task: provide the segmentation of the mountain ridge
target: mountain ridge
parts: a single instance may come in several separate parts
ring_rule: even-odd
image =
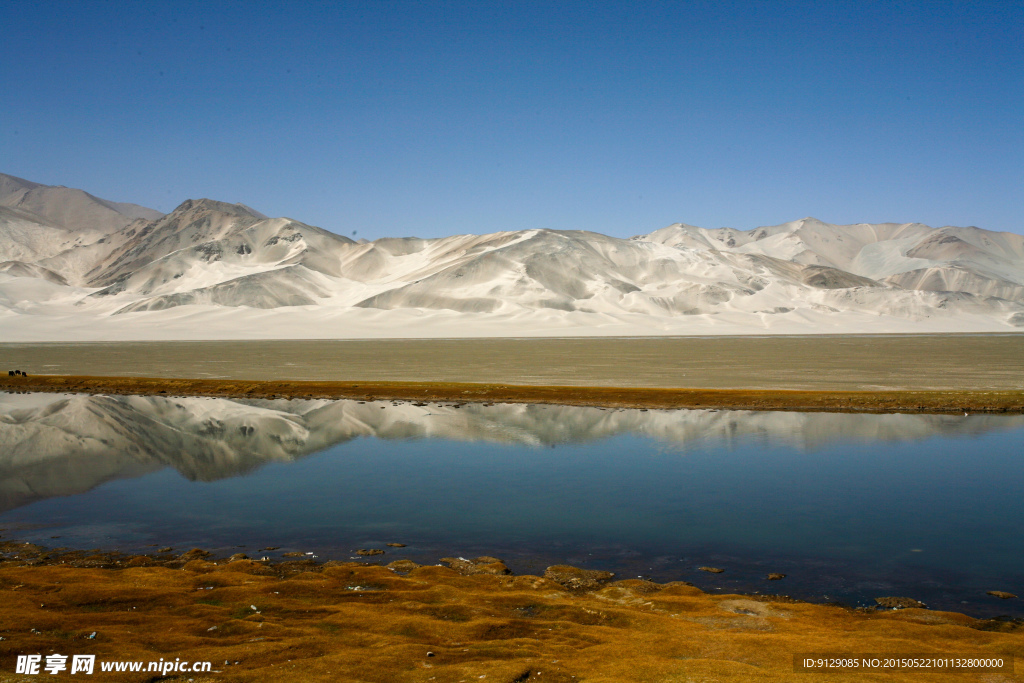
[[[584,230],[526,230],[429,238],[386,238],[360,242],[289,218],[270,218],[244,204],[197,198],[184,201],[169,214],[134,218],[79,190],[47,186],[0,174],[0,239],[0,288],[0,321],[57,336],[56,323],[72,331],[78,322],[131,335],[136,326],[177,335],[174,321],[215,320],[207,331],[215,339],[233,325],[238,336],[271,334],[274,316],[320,335],[341,336],[358,327],[358,336],[410,336],[447,326],[449,336],[476,335],[480,325],[487,336],[530,334],[655,334],[850,331],[1012,331],[1024,328],[1024,236],[966,227],[933,228],[919,223],[829,224],[813,217],[745,231],[728,228],[707,229],[679,222],[626,240]]]

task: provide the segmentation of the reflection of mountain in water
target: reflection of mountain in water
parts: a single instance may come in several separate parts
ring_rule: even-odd
[[[697,410],[650,411],[510,404],[492,406],[343,401],[253,400],[30,394],[0,394],[0,512],[48,497],[81,493],[111,479],[130,478],[171,466],[190,480],[213,480],[242,474],[271,461],[290,461],[359,436],[388,439],[433,438],[536,446],[587,442],[625,434],[640,435],[682,446],[695,444],[732,446],[739,443],[812,449],[837,441],[911,440],[939,436],[971,435],[1024,425],[1024,416],[867,415]]]

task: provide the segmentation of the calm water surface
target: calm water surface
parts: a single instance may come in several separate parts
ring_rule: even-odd
[[[403,557],[429,563],[445,556],[497,555],[518,572],[538,572],[553,562],[611,569],[620,575],[691,581],[707,590],[780,592],[809,599],[868,604],[881,595],[909,595],[936,607],[987,616],[1024,614],[1019,600],[1000,601],[984,594],[988,589],[1024,594],[1024,416],[851,415],[717,411],[646,411],[547,406],[327,401],[248,401],[217,399],[0,394],[0,525],[3,535],[49,546],[96,547],[152,552],[151,544],[265,555],[294,551],[315,553],[319,559],[349,559],[357,548],[385,548],[384,562]],[[767,572],[787,573],[786,580],[768,583]],[[703,565],[722,567],[723,575],[700,572]],[[386,549],[386,542],[406,542],[406,549]]]

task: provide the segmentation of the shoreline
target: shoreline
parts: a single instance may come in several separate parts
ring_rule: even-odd
[[[576,594],[599,589],[612,581],[637,580],[660,586],[685,585],[707,595],[740,595],[756,600],[771,600],[839,608],[850,612],[867,613],[913,607],[934,612],[956,613],[996,629],[1007,623],[1024,631],[1024,615],[1013,609],[1019,602],[1017,594],[1000,597],[1001,590],[978,591],[968,608],[934,606],[924,591],[909,585],[888,588],[887,594],[910,596],[894,598],[902,604],[876,602],[887,598],[868,593],[855,600],[827,595],[810,595],[800,577],[773,570],[784,568],[763,562],[756,582],[750,578],[731,585],[717,585],[725,575],[728,582],[740,568],[725,558],[703,561],[668,575],[637,574],[635,569],[591,560],[570,566],[568,556],[547,554],[543,562],[537,558],[522,568],[522,558],[507,559],[504,552],[466,559],[481,552],[459,552],[441,548],[426,552],[398,543],[371,542],[335,557],[286,547],[208,546],[151,544],[126,550],[115,546],[87,547],[83,545],[54,546],[9,535],[11,527],[0,527],[0,572],[11,567],[53,567],[118,571],[138,567],[184,570],[190,561],[199,559],[218,567],[242,560],[250,561],[252,567],[262,567],[258,574],[283,579],[295,574],[344,565],[387,567],[403,575],[414,567],[446,567],[462,575],[549,576],[551,567],[567,568],[556,581]],[[980,605],[1000,605],[998,610],[976,610]],[[999,581],[986,588],[1006,588]]]
[[[257,399],[327,399],[427,401],[449,401],[465,403],[520,403],[644,409],[706,409],[807,412],[954,414],[966,412],[1024,414],[1024,390],[890,390],[868,391],[713,389],[589,386],[562,386],[453,382],[337,381],[300,381],[49,375],[0,376],[0,391],[136,395],[192,396]]]
[[[6,672],[18,654],[57,652],[97,654],[97,661],[182,659],[213,662],[212,677],[178,677],[203,681],[298,680],[383,680],[408,681],[481,679],[494,681],[673,680],[695,676],[717,680],[790,680],[798,653],[830,652],[843,655],[1024,657],[1023,620],[982,619],[912,606],[857,608],[806,602],[781,595],[708,593],[684,581],[658,583],[563,565],[550,566],[542,575],[513,575],[499,558],[441,558],[444,566],[400,560],[383,563],[299,559],[268,562],[237,555],[222,560],[201,549],[140,555],[95,551],[62,551],[6,540],[0,542],[0,636],[0,658]],[[932,680],[936,672],[884,671],[898,680]],[[945,672],[943,680],[978,680],[978,670]],[[115,677],[119,680],[152,680],[144,677]]]

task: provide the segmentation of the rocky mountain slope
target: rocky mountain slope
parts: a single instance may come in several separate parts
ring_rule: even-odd
[[[972,228],[932,228],[919,224],[831,225],[812,218],[755,230],[705,229],[680,223],[626,240],[586,231],[531,230],[429,239],[389,238],[363,243],[287,218],[269,218],[245,206],[204,199],[186,201],[169,214],[101,200],[78,190],[45,186],[0,175],[0,330],[22,327],[22,335],[0,332],[5,339],[128,338],[140,330],[192,338],[302,336],[517,336],[537,334],[683,334],[696,333],[914,331],[1012,331],[1024,328],[1024,236]]]

